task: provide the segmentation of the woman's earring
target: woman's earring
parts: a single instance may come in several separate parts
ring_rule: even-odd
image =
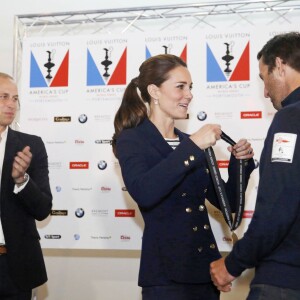
[[[154,104],[157,105],[158,104],[158,100],[156,99],[154,99]]]

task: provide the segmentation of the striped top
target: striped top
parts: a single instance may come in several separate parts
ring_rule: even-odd
[[[174,151],[179,144],[181,142],[179,141],[179,137],[173,139],[167,138],[165,138],[166,142],[173,148]]]

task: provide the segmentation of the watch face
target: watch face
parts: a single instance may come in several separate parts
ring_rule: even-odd
[[[23,181],[18,183],[15,183],[19,186],[20,186],[24,184],[28,181],[29,177],[29,176],[26,172],[23,177]]]

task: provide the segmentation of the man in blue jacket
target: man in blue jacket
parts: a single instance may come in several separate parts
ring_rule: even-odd
[[[19,103],[17,86],[9,75],[0,72],[0,176],[1,180],[0,207],[0,299],[11,300],[30,300],[32,289],[47,281],[47,276],[35,220],[43,220],[49,215],[52,205],[52,197],[49,184],[47,155],[45,147],[40,137],[35,136],[15,131],[9,128],[15,117]]]
[[[226,257],[211,263],[211,273],[213,282],[222,291],[230,291],[229,283],[242,273],[245,269],[255,267],[255,275],[250,287],[249,300],[300,300],[300,294],[300,188],[299,180],[300,170],[300,33],[291,32],[284,34],[278,35],[269,40],[258,54],[260,76],[264,83],[264,96],[271,99],[274,108],[278,110],[269,129],[261,156],[260,167],[260,179],[254,216],[244,237],[235,244],[231,253]]]

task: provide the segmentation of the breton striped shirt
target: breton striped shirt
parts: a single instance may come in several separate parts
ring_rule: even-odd
[[[174,151],[179,144],[181,142],[179,141],[179,137],[173,139],[167,138],[165,138],[166,142],[173,148]]]

